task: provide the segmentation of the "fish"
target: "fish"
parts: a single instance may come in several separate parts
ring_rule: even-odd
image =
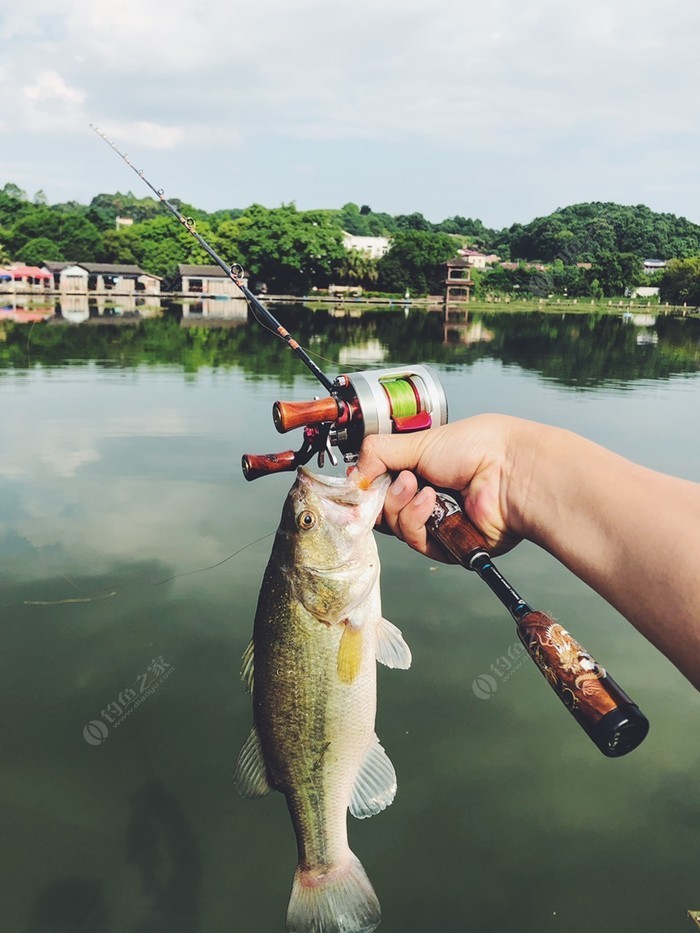
[[[396,772],[375,732],[377,661],[391,668],[409,669],[412,655],[399,629],[382,617],[379,556],[373,530],[391,480],[386,473],[367,486],[355,469],[347,477],[319,476],[302,466],[288,495],[260,591],[251,641],[243,656],[242,679],[252,694],[253,728],[237,759],[233,779],[239,792],[249,798],[261,797],[273,788],[285,796],[297,843],[298,860],[286,917],[288,933],[371,933],[380,923],[381,913],[376,893],[362,865],[348,845],[347,812],[360,819],[379,813],[393,802],[397,788]]]

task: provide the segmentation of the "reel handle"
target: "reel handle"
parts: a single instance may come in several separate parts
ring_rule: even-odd
[[[273,406],[273,420],[278,433],[286,433],[296,428],[304,426],[337,420],[340,414],[340,403],[334,398],[329,396],[324,398],[306,402],[294,402],[276,401]]]
[[[608,757],[621,757],[636,748],[647,735],[649,723],[637,706],[614,680],[568,632],[549,615],[531,608],[519,595],[495,567],[488,552],[485,539],[453,499],[438,493],[436,506],[427,524],[428,530],[463,567],[476,571],[509,610],[515,621],[518,635],[530,656],[556,694],[602,753]]]
[[[245,479],[250,481],[268,474],[295,470],[299,464],[297,452],[290,450],[277,453],[261,455],[247,454],[242,456],[242,469]]]

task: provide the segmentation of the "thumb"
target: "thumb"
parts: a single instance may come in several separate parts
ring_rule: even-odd
[[[423,431],[414,434],[400,435],[391,435],[385,434],[367,436],[363,442],[356,468],[364,479],[371,482],[386,471],[397,472],[404,469],[414,470],[418,464],[421,452],[424,446]]]

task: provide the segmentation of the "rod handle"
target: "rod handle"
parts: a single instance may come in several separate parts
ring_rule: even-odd
[[[469,569],[469,560],[475,552],[487,549],[487,543],[481,532],[471,523],[466,514],[453,498],[437,493],[435,507],[427,523],[427,527],[431,535],[462,565]]]
[[[513,605],[522,607],[523,615],[516,608],[513,612],[519,637],[532,659],[554,691],[601,752],[608,757],[620,757],[635,749],[645,738],[649,729],[649,722],[638,707],[614,680],[570,634],[549,615],[529,608],[502,576],[501,581],[513,597]],[[453,498],[438,493],[435,508],[427,524],[428,530],[459,563],[470,570],[472,561],[479,552],[490,560],[486,541]]]
[[[282,452],[262,455],[246,454],[242,456],[242,468],[245,479],[250,481],[269,474],[295,470],[299,463],[296,451],[288,450]]]
[[[649,729],[649,722],[637,706],[615,681],[567,631],[548,614],[532,610],[516,620],[518,635],[530,656],[556,694],[602,753],[608,757],[620,757],[635,749],[645,738]]]
[[[324,398],[305,402],[294,402],[276,401],[273,406],[273,420],[278,433],[285,433],[296,428],[308,425],[337,420],[340,413],[338,401],[334,398],[329,396]]]

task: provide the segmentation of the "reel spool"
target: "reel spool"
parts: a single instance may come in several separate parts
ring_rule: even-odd
[[[264,455],[244,455],[242,466],[247,480],[271,473],[292,470],[318,454],[321,467],[326,453],[336,463],[331,447],[337,447],[343,454],[345,462],[355,462],[363,440],[368,434],[391,433],[405,433],[424,430],[447,423],[448,415],[446,394],[436,372],[424,364],[409,367],[374,370],[339,375],[332,384],[332,395],[307,402],[274,402],[273,420],[278,431],[283,434],[299,427],[304,427],[304,443],[300,450]]]

